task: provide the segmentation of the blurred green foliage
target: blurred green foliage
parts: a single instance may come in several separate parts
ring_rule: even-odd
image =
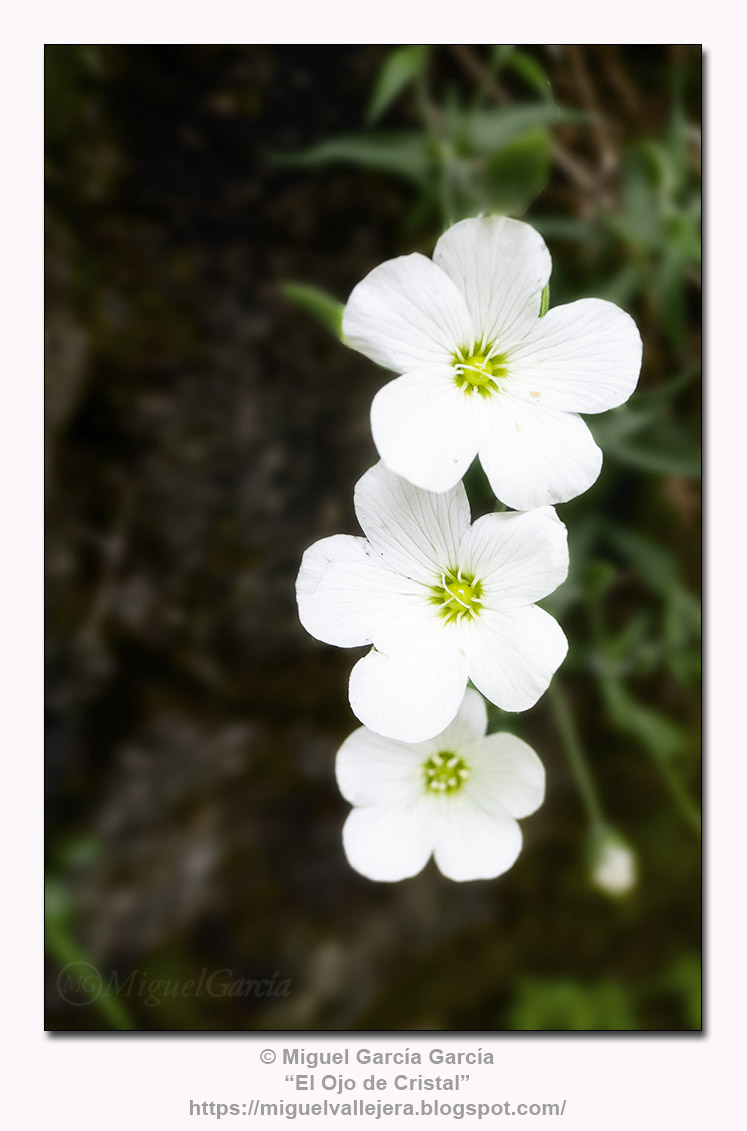
[[[551,127],[562,122],[580,122],[588,117],[584,113],[554,105],[549,83],[537,61],[525,53],[502,47],[495,52],[478,89],[465,98],[454,86],[448,88],[442,104],[433,101],[428,79],[429,65],[434,50],[421,45],[408,45],[394,50],[384,61],[374,87],[367,116],[368,123],[376,123],[407,89],[413,88],[423,128],[419,129],[366,130],[324,140],[305,151],[281,157],[285,164],[311,168],[339,161],[387,172],[415,185],[417,191],[409,215],[408,227],[415,230],[441,213],[446,224],[483,210],[521,214],[548,181],[551,158]],[[535,102],[484,109],[482,103],[502,66],[517,71],[540,96]]]
[[[523,977],[516,988],[513,1002],[508,1013],[510,1028],[522,1031],[633,1031],[645,1028],[640,1008],[652,1010],[657,1007],[657,999],[674,999],[688,1018],[685,1028],[697,1031],[701,1026],[700,992],[701,972],[698,955],[685,954],[675,965],[660,972],[659,976],[636,985],[609,979],[585,982],[570,978],[553,978]]]
[[[571,569],[567,583],[542,604],[565,622],[572,647],[565,668],[555,680],[556,723],[594,835],[606,826],[605,801],[594,784],[597,743],[629,738],[631,758],[649,756],[671,807],[691,833],[698,835],[700,640],[698,512],[700,465],[697,382],[700,372],[700,132],[685,108],[685,79],[693,80],[685,61],[671,69],[672,109],[661,132],[624,139],[613,156],[603,111],[590,106],[592,80],[582,71],[584,109],[557,106],[544,69],[534,54],[501,44],[478,53],[456,48],[475,85],[459,88],[434,58],[439,49],[408,45],[389,52],[374,85],[367,122],[378,121],[410,92],[410,117],[420,118],[420,129],[360,132],[325,141],[283,160],[307,168],[340,160],[387,172],[412,184],[412,200],[402,232],[425,248],[454,220],[486,210],[523,217],[548,180],[554,150],[578,189],[572,208],[562,214],[539,200],[527,218],[538,226],[554,251],[553,302],[563,302],[588,294],[613,300],[635,314],[645,340],[641,386],[628,405],[587,421],[605,457],[605,471],[593,491],[560,509],[569,529]],[[523,977],[509,1013],[509,1027],[520,1029],[633,1029],[643,1026],[635,1002],[636,988],[608,981],[590,984]],[[685,954],[662,979],[681,988],[692,1029],[699,1027],[699,967]],[[598,717],[575,726],[561,684],[571,676],[595,687]],[[487,510],[497,505],[479,468],[473,465],[465,480],[474,507]],[[601,171],[567,153],[568,136],[599,147]],[[521,96],[513,98],[500,79],[517,80]],[[506,724],[499,711],[491,708],[491,729]],[[440,77],[442,97],[432,93]]]

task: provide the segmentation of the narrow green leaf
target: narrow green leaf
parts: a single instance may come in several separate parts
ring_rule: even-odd
[[[606,531],[606,536],[616,550],[626,558],[639,574],[642,580],[649,588],[660,592],[666,596],[677,582],[679,571],[678,562],[669,551],[651,540],[618,525],[609,524]]]
[[[594,228],[589,222],[566,217],[545,215],[534,217],[532,221],[533,226],[546,238],[562,240],[572,242],[588,243],[595,235]]]
[[[291,154],[276,155],[276,160],[281,164],[297,167],[310,167],[332,163],[348,163],[389,172],[420,184],[427,184],[432,175],[434,160],[428,139],[421,132],[404,130],[339,136],[322,142],[308,149]]]
[[[344,341],[342,330],[342,320],[344,309],[344,304],[316,287],[310,285],[291,282],[281,282],[278,287],[285,297],[309,313],[313,318],[340,340]]]
[[[613,676],[608,675],[603,681],[602,687],[606,704],[615,723],[623,732],[633,735],[646,747],[657,762],[667,761],[681,750],[684,744],[683,731],[664,715],[650,707],[637,701],[620,680]]]
[[[648,407],[661,404],[676,396],[690,384],[694,378],[700,375],[700,366],[695,363],[688,366],[678,375],[665,383],[650,390],[647,389],[636,391],[636,400]]]
[[[550,137],[545,129],[536,129],[513,140],[491,155],[486,165],[483,177],[486,209],[506,214],[521,214],[546,185],[549,176],[551,156]]]
[[[45,881],[45,948],[58,965],[60,978],[69,967],[71,978],[84,971],[92,982],[91,1004],[109,1023],[114,1030],[129,1031],[137,1028],[123,1003],[108,987],[103,977],[76,941],[72,931],[74,912],[72,901],[65,887],[53,877]]]
[[[404,45],[392,51],[385,60],[375,82],[367,113],[367,122],[372,123],[378,119],[417,76],[424,64],[428,48],[428,45]]]
[[[701,479],[701,462],[698,452],[648,449],[628,444],[620,444],[609,451],[610,456],[619,462],[643,471],[657,474],[681,476],[685,478]]]
[[[645,273],[639,262],[632,262],[623,265],[615,274],[599,287],[597,293],[599,297],[620,306],[627,306],[645,284]]]
[[[548,78],[540,64],[531,56],[525,52],[517,50],[509,55],[505,62],[506,67],[522,78],[545,98],[551,98],[551,86]]]
[[[685,266],[677,248],[668,247],[664,253],[656,275],[656,291],[659,301],[660,319],[670,344],[676,349],[680,349],[686,341],[688,329],[688,286],[685,274]]]
[[[626,404],[605,414],[587,421],[596,442],[607,454],[613,454],[631,437],[643,432],[660,419],[660,414],[655,408],[635,409]]]
[[[546,128],[561,122],[589,122],[589,115],[578,111],[561,108],[552,103],[520,104],[472,112],[467,119],[465,140],[472,149],[480,153],[489,154],[502,149],[511,143],[541,128]]]

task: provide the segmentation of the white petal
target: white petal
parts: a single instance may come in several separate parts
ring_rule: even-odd
[[[352,291],[343,315],[343,333],[349,344],[379,364],[401,373],[428,365],[449,362],[456,351],[473,342],[474,334],[471,320],[460,291],[443,271],[423,255],[415,253],[388,261],[374,268]]]
[[[464,487],[460,482],[451,490],[442,494],[427,492],[412,485],[379,463],[365,473],[356,486],[354,499],[357,517],[363,530],[373,547],[388,567],[407,577],[432,585],[442,572],[457,561],[458,548],[470,524],[469,505]]]
[[[485,608],[474,621],[460,624],[464,650],[468,653],[470,677],[477,688],[492,702],[506,711],[522,711],[531,707],[546,690],[554,673],[566,655],[568,644],[562,629],[548,613],[536,606],[509,610],[499,612]]]
[[[427,805],[427,798],[423,798],[419,805],[379,806],[352,809],[343,828],[343,844],[348,861],[354,869],[370,879],[383,882],[394,882],[413,876],[422,870],[432,852],[434,841],[432,808]]]
[[[465,795],[480,801],[484,806],[497,814],[514,818],[524,817],[536,811],[543,802],[545,793],[545,773],[544,766],[535,752],[527,743],[508,733],[497,733],[485,737],[469,751],[466,759],[472,772],[464,787]]]
[[[642,346],[640,335],[632,318],[613,303],[597,299],[585,299],[549,310],[545,317],[538,319],[527,337],[510,354],[509,369],[512,379],[517,381],[523,395],[551,408],[580,413],[598,413],[624,403],[635,389],[641,368]]]
[[[433,752],[432,743],[409,744],[383,737],[361,726],[345,740],[338,752],[336,762],[337,781],[342,795],[352,804],[362,806],[413,803],[424,794],[424,765]]]
[[[472,688],[468,688],[456,717],[441,735],[436,736],[433,742],[438,750],[447,750],[458,753],[466,746],[471,746],[484,738],[487,728],[487,710],[483,697]]]
[[[454,382],[454,369],[450,366],[433,367],[406,374],[390,382],[377,393],[371,406],[371,425],[374,442],[383,461],[388,468],[417,486],[433,492],[448,491],[462,478],[476,454],[478,433],[474,401],[479,398],[466,397]]]
[[[518,857],[522,844],[521,830],[513,819],[495,813],[469,798],[463,792],[456,796],[434,797],[434,809],[438,806],[438,824],[434,858],[439,869],[448,878],[457,881],[492,879],[508,870]]]
[[[485,515],[474,523],[462,547],[460,565],[481,581],[483,606],[492,608],[526,606],[554,591],[566,578],[569,565],[566,528],[551,507],[540,507],[533,511],[496,513]]]
[[[595,481],[601,469],[602,455],[585,423],[578,415],[553,409],[535,402],[530,403],[505,391],[485,401],[482,437],[479,448],[480,459],[495,495],[507,505],[518,510],[529,510],[536,507],[568,501],[587,490]]]
[[[453,627],[440,622],[433,634],[418,634],[410,648],[401,648],[388,655],[380,651],[373,650],[356,664],[351,673],[349,691],[351,708],[359,720],[376,733],[407,742],[421,742],[441,733],[455,717],[463,698],[467,680],[467,662],[454,641]]]
[[[539,318],[541,294],[551,274],[551,258],[541,235],[527,223],[499,216],[464,219],[446,231],[439,240],[434,251],[434,261],[454,280],[464,297],[474,325],[476,341],[508,347],[522,338]]]
[[[422,588],[387,568],[365,539],[346,535],[337,535],[315,542],[304,554],[296,585],[300,621],[309,633],[319,640],[342,647],[356,646],[378,641],[389,643],[424,619],[433,620],[433,613],[423,599]]]

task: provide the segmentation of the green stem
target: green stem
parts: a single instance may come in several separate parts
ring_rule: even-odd
[[[549,687],[548,696],[554,711],[556,723],[565,747],[566,754],[590,824],[594,828],[607,825],[601,801],[595,785],[573,716],[568,699],[557,676]]]
[[[479,108],[491,90],[505,60],[513,49],[512,45],[494,45],[488,61],[483,70],[472,100],[472,109],[475,110]]]
[[[419,108],[430,140],[434,148],[439,167],[439,194],[444,231],[454,223],[454,206],[451,181],[452,175],[451,149],[443,134],[439,112],[432,102],[428,91],[427,70],[428,61],[426,56],[418,72],[416,90]]]
[[[670,763],[667,757],[660,756],[645,742],[644,747],[649,755],[673,804],[684,821],[695,833],[700,838],[702,834],[701,829],[701,816],[698,806],[689,795],[679,776]],[[589,620],[592,633],[600,656],[604,654],[605,625],[600,602],[596,600],[590,603]],[[597,673],[603,700],[608,704],[614,700],[614,682],[606,672],[602,670]]]
[[[699,838],[702,834],[701,823],[701,815],[698,807],[688,794],[685,787],[669,762],[663,759],[654,759],[654,763],[667,790],[673,803],[683,819],[694,831]]]

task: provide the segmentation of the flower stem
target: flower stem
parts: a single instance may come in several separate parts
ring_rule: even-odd
[[[568,699],[556,675],[548,691],[548,696],[553,708],[557,726],[564,744],[568,761],[590,823],[592,828],[601,827],[607,824],[602,805],[579,735]]]
[[[677,771],[671,764],[667,756],[658,752],[656,745],[643,741],[644,745],[676,810],[684,821],[695,833],[698,838],[702,836],[700,809],[690,796]],[[590,625],[600,656],[604,656],[604,643],[606,632],[600,600],[590,602],[589,614]],[[615,676],[605,669],[604,665],[597,665],[597,676],[602,696],[608,706],[620,700]]]
[[[431,99],[428,88],[427,67],[427,55],[421,65],[417,76],[416,91],[419,108],[439,165],[439,195],[444,230],[451,226],[454,221],[454,206],[451,182],[452,174],[451,148],[448,139],[444,135],[442,115]]]
[[[656,759],[655,764],[664,785],[681,817],[693,830],[699,839],[702,834],[700,809],[689,795],[678,774],[674,771],[672,766],[664,759]]]

